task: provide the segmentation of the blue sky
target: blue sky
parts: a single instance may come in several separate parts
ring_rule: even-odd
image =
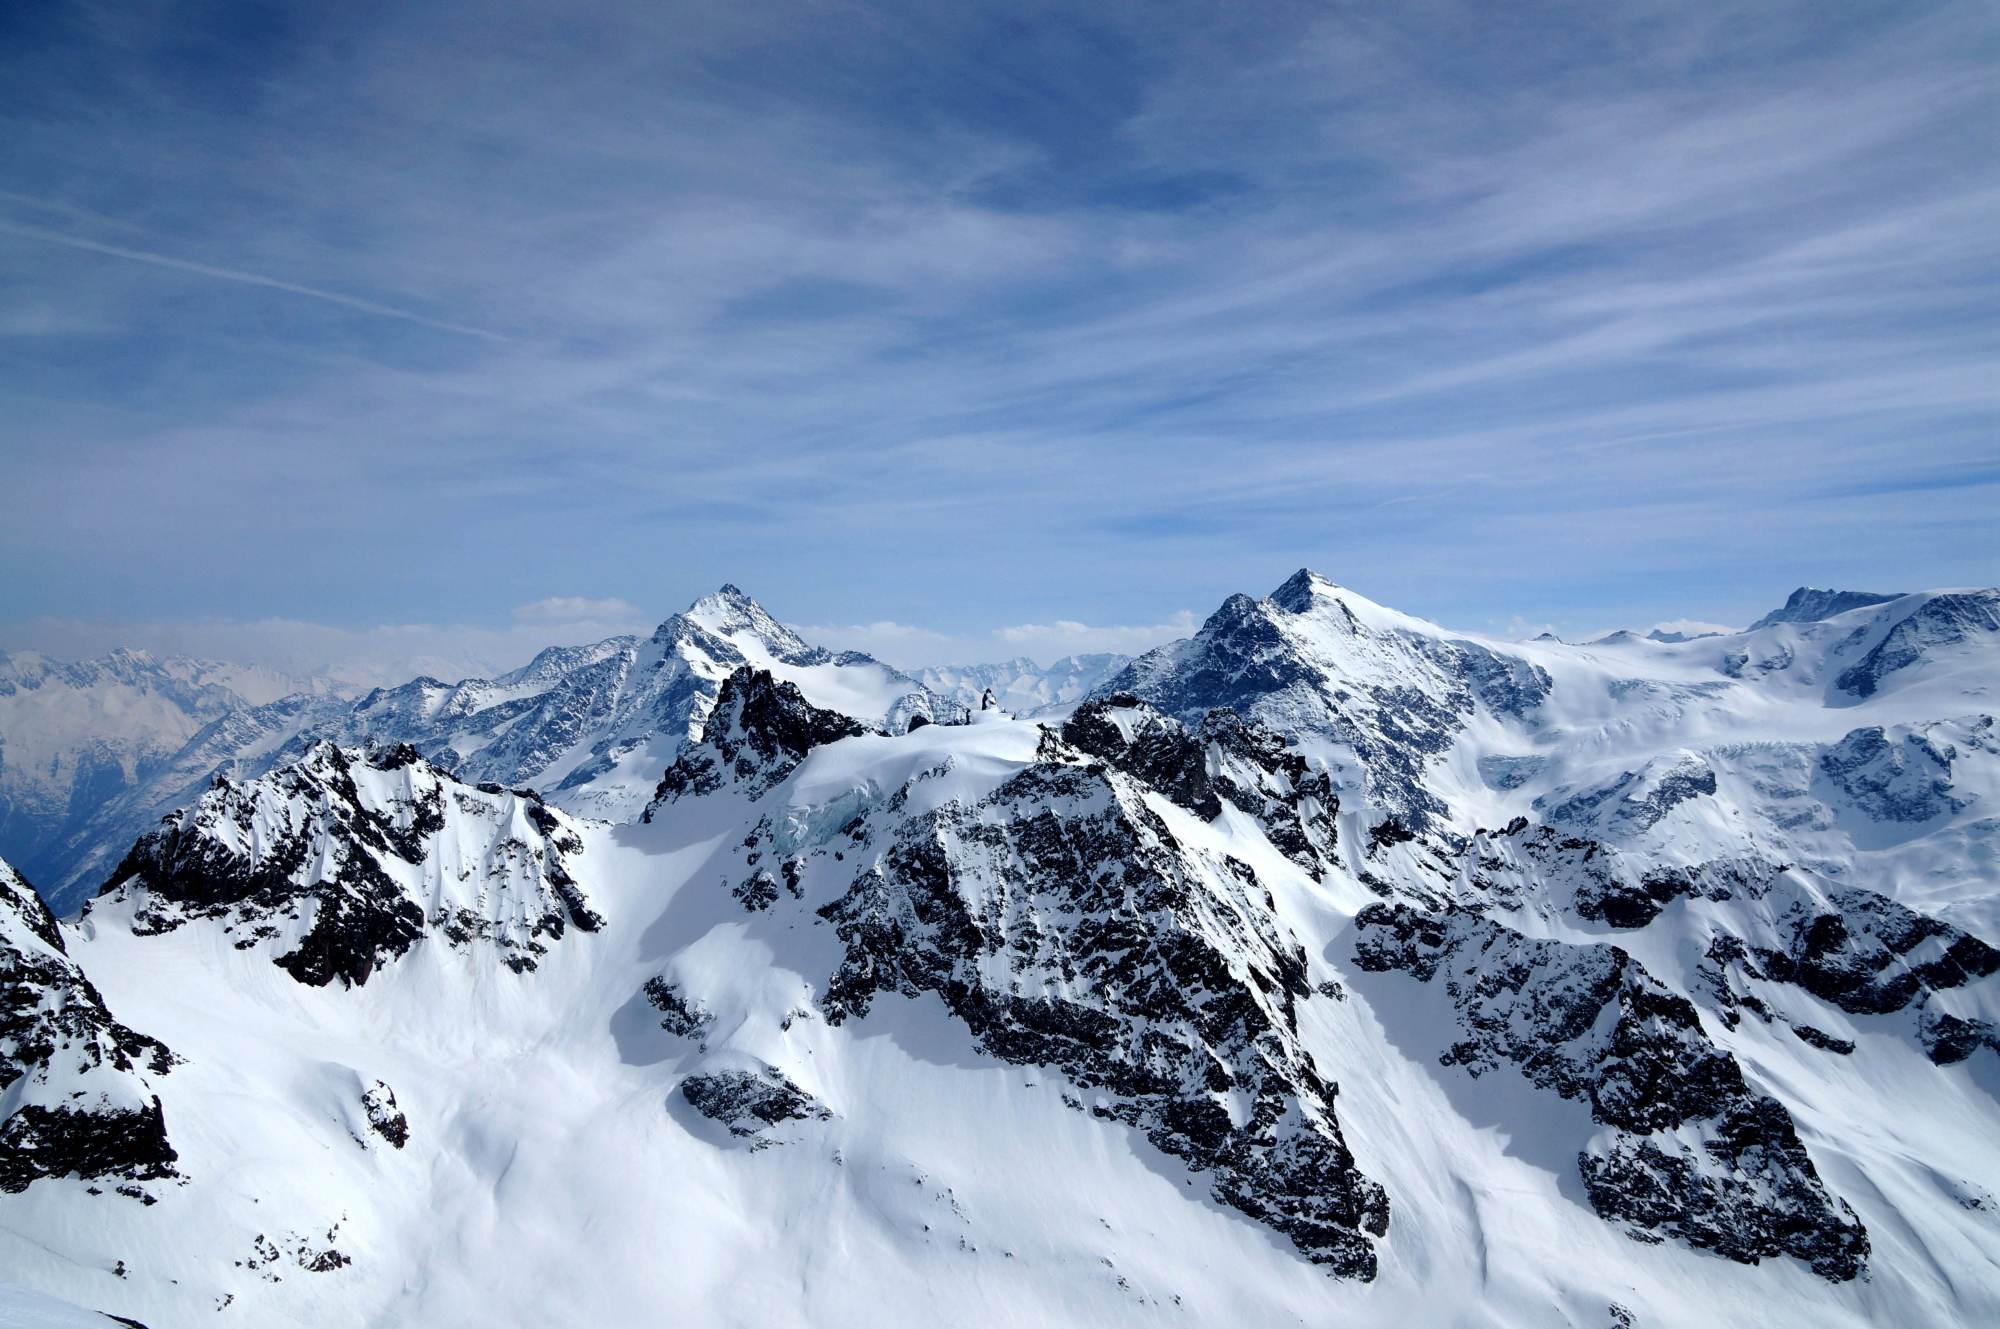
[[[1143,644],[1307,564],[1376,599],[1466,629],[1589,628],[1681,617],[1746,622],[1798,583],[1893,588],[2000,581],[2000,78],[2000,11],[1989,4],[874,5],[47,3],[0,8],[0,646],[75,649],[120,638],[224,651],[431,655],[492,665],[538,640],[652,620],[729,579],[787,618],[899,659]]]

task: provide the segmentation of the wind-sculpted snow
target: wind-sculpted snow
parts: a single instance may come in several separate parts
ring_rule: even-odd
[[[302,984],[359,984],[429,935],[455,946],[491,947],[517,972],[529,971],[570,926],[593,932],[601,924],[570,872],[568,859],[584,849],[570,822],[530,793],[462,784],[432,767],[407,746],[365,752],[321,744],[299,762],[242,785],[220,780],[194,807],[175,815],[133,847],[98,897],[132,901],[134,930],[166,932],[198,919],[215,919],[241,948],[262,947]]]
[[[866,1014],[879,992],[937,993],[989,1052],[1010,1061],[1057,1068],[1091,1096],[1093,1114],[1138,1128],[1158,1148],[1209,1174],[1217,1199],[1285,1233],[1306,1257],[1348,1277],[1372,1278],[1378,1265],[1372,1241],[1386,1232],[1389,1204],[1380,1186],[1360,1173],[1333,1112],[1335,1091],[1298,1040],[1297,1002],[1309,993],[1304,954],[1284,932],[1252,870],[1239,860],[1214,858],[1179,842],[1126,775],[1100,768],[1039,763],[970,806],[954,803],[902,823],[841,897],[818,910],[840,936],[846,955],[826,986],[824,1006],[834,1024]]]
[[[68,953],[58,924],[38,896],[8,864],[0,860],[0,1191],[18,1192],[44,1177],[120,1178],[134,1196],[153,1202],[135,1183],[174,1177],[178,1154],[168,1139],[163,1113],[151,1079],[169,1073],[174,1059],[165,1046],[113,1019],[97,989]]]
[[[1441,980],[1464,1034],[1439,1059],[1477,1078],[1511,1064],[1537,1086],[1588,1104],[1593,1120],[1613,1130],[1584,1144],[1576,1161],[1596,1212],[1646,1241],[1671,1237],[1741,1262],[1792,1254],[1831,1280],[1851,1279],[1861,1272],[1870,1249],[1867,1234],[1846,1204],[1829,1195],[1782,1104],[1749,1088],[1735,1060],[1706,1039],[1693,1005],[1651,977],[1620,947],[1532,939],[1472,913],[1423,914],[1406,906],[1370,905],[1356,917],[1355,963],[1376,972],[1401,970],[1426,983]]]

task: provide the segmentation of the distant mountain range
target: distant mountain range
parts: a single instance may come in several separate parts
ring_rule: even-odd
[[[0,865],[0,1267],[24,1292],[163,1326],[260,1323],[646,1322],[922,1323],[954,1318],[1100,1324],[1974,1324],[2000,1322],[2000,591],[1800,592],[1746,631],[1514,643],[1438,628],[1303,570],[1265,597],[1231,596],[1189,638],[1142,654],[904,672],[810,646],[731,586],[638,636],[549,651],[499,679],[251,698],[221,667],[127,656],[87,667],[11,658],[5,753],[28,752],[72,867],[48,898]],[[95,777],[67,754],[105,743]]]

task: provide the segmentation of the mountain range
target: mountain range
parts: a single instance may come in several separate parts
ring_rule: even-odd
[[[258,699],[187,665],[131,658],[107,680],[13,657],[15,715],[68,716],[100,685],[146,702],[89,780],[47,763],[61,724],[3,730],[10,852],[36,871],[0,870],[0,1278],[0,1317],[84,1307],[150,1325],[412,1323],[978,1323],[1969,1324],[2000,1320],[2000,591],[1800,592],[1746,631],[1511,642],[1441,629],[1303,570],[1266,596],[1227,599],[1192,636],[1141,655],[904,672],[812,647],[729,586],[640,637],[551,650],[501,678]]]

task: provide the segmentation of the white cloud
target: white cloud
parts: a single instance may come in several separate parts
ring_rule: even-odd
[[[644,613],[639,607],[619,598],[596,598],[577,596],[552,596],[518,606],[512,612],[515,622],[523,624],[597,624],[612,623],[636,626],[644,620]]]
[[[290,619],[153,621],[64,619],[45,617],[0,626],[0,649],[35,651],[64,660],[90,659],[120,647],[148,650],[158,656],[185,655],[272,670],[302,682],[324,678],[345,691],[397,685],[423,674],[448,680],[498,674],[522,665],[544,647],[598,640],[627,629],[595,623],[522,624],[506,629],[440,624],[393,624],[353,628]]]
[[[1164,622],[1150,625],[1094,625],[1066,619],[1001,627],[985,633],[946,633],[889,620],[861,624],[805,626],[799,629],[808,640],[836,648],[864,651],[900,668],[915,669],[933,665],[982,663],[1027,656],[1044,665],[1064,655],[1106,652],[1135,655],[1162,643],[1191,635],[1200,622],[1190,610],[1179,610]]]

